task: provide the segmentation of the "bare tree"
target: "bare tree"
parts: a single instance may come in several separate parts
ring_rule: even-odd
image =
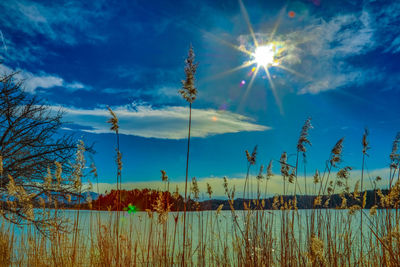
[[[44,203],[43,196],[47,196],[47,201],[53,199],[61,197],[67,199],[76,192],[81,178],[80,172],[76,170],[81,166],[74,161],[77,145],[72,135],[62,135],[59,131],[62,125],[62,110],[55,111],[43,104],[38,99],[23,91],[23,82],[14,80],[15,73],[0,76],[0,204],[0,214],[7,220],[18,225],[27,224],[32,224],[41,231],[45,231],[47,226],[61,226],[60,221],[55,221],[51,213],[35,214],[33,209],[37,203]]]

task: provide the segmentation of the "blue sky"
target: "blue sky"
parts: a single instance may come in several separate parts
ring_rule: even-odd
[[[128,189],[135,186],[159,186],[161,168],[166,170],[172,182],[181,183],[185,177],[186,143],[188,106],[178,93],[184,75],[183,68],[189,45],[193,45],[199,65],[196,77],[198,96],[193,105],[193,125],[189,175],[198,177],[202,181],[214,181],[217,187],[224,175],[240,184],[246,169],[245,149],[252,150],[255,145],[259,146],[257,164],[252,172],[256,176],[260,164],[267,164],[270,159],[278,159],[283,151],[289,152],[289,162],[294,163],[297,142],[303,122],[310,116],[314,127],[310,132],[311,147],[307,150],[307,169],[310,176],[317,168],[322,170],[332,147],[341,137],[345,137],[342,166],[348,165],[355,169],[354,180],[358,179],[362,153],[361,140],[365,126],[369,129],[370,150],[367,165],[370,175],[386,174],[393,140],[400,127],[399,90],[400,64],[400,3],[393,1],[328,1],[320,0],[286,1],[243,1],[243,6],[237,1],[18,1],[5,0],[0,2],[0,38],[1,74],[19,70],[18,79],[25,79],[25,91],[43,99],[49,106],[65,108],[65,131],[74,132],[88,142],[94,142],[97,153],[93,157],[98,169],[103,188],[110,188],[115,179],[114,148],[116,139],[109,130],[107,106],[111,107],[120,118],[121,138],[121,150],[123,154],[123,181]],[[246,12],[259,44],[271,39],[285,49],[279,59],[279,66],[268,66],[271,82],[262,68],[253,79],[252,65],[230,73],[235,68],[250,60],[251,56],[233,47],[243,47],[252,52],[255,46],[246,20]],[[279,173],[279,164],[275,163],[274,172]]]

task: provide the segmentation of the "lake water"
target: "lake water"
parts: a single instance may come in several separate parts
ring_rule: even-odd
[[[203,211],[201,212],[187,212],[188,238],[194,250],[201,239],[209,245],[214,242],[216,247],[223,247],[228,244],[233,244],[236,236],[240,236],[247,226],[247,211],[235,211],[236,221],[231,211],[222,211],[218,214],[214,211]],[[260,224],[250,224],[253,230],[249,232],[259,234],[267,231],[278,244],[280,239],[282,227],[289,224],[293,229],[294,236],[298,241],[305,238],[311,222],[312,210],[289,211],[270,210],[257,212],[253,211],[251,216],[254,220],[258,216]],[[131,240],[145,244],[149,239],[149,233],[152,232],[152,238],[156,239],[162,237],[163,225],[158,222],[158,213],[153,213],[151,218],[147,212],[138,212],[132,213],[120,212],[119,219],[120,233],[124,235],[130,235]],[[356,248],[360,233],[360,210],[350,216],[348,210],[316,210],[314,216],[315,220],[319,219],[323,221],[314,222],[315,230],[319,224],[330,220],[330,230],[337,239],[343,238],[341,234],[350,230]],[[99,211],[89,211],[81,210],[79,218],[79,229],[83,242],[89,242],[97,238],[97,234],[91,234],[91,230],[96,233],[100,225],[109,225],[111,221],[117,219],[117,212]],[[182,247],[183,212],[170,212],[165,226],[167,230],[167,241],[170,246],[174,239],[176,248]],[[363,217],[363,233],[366,238],[373,238],[370,227],[383,218],[385,211],[378,211],[376,216],[369,216],[369,210],[364,210]],[[57,212],[72,222],[76,221],[77,210],[61,210]],[[16,237],[16,248],[18,248],[19,237],[28,231],[30,227],[17,228],[11,227]],[[250,243],[252,238],[259,238],[251,233],[248,237]],[[7,227],[11,224],[0,220]],[[175,219],[177,221],[175,233]],[[395,209],[390,213],[395,214]],[[397,223],[394,218],[392,223]],[[253,228],[258,226],[258,231]],[[326,228],[322,230],[326,233]]]
[[[243,230],[246,226],[246,217],[247,211],[235,211],[237,221],[237,225],[234,221],[232,212],[228,210],[222,210],[218,215],[213,211],[187,212],[187,220],[189,228],[195,237],[203,225],[203,232],[207,226],[209,231],[211,227],[221,235],[225,235],[229,238],[233,234],[234,228],[241,227]],[[151,219],[147,212],[141,212],[129,213],[124,211],[120,213],[120,217],[119,221],[122,231],[127,230],[131,228],[140,235],[146,235],[146,231],[148,231],[151,224],[158,225],[158,214],[154,213]],[[100,222],[102,224],[108,224],[112,218],[114,221],[117,217],[117,212],[80,210],[79,219],[79,228],[82,234],[88,234],[92,223],[92,227]],[[348,210],[319,210],[315,217],[330,218],[333,225],[341,224],[351,222],[352,229],[356,231],[359,230],[360,222],[360,210],[350,217]],[[264,222],[268,218],[268,223],[273,223],[273,232],[278,233],[281,231],[281,224],[282,212],[286,212],[291,220],[294,211],[267,210],[258,212],[259,219],[264,215]],[[294,215],[294,230],[296,234],[307,226],[307,220],[312,214],[311,210],[298,210]],[[178,215],[177,229],[180,230],[183,224],[183,212],[169,212],[168,217],[167,224],[170,230],[168,234],[173,234],[172,227],[175,227],[175,219]],[[76,221],[77,211],[73,210],[59,210],[58,214],[72,222]],[[364,233],[370,231],[369,224],[375,217],[369,216],[369,210],[364,210],[363,219],[364,223],[363,228]],[[26,231],[28,227],[21,228],[13,227],[17,236]],[[11,225],[6,221],[0,219],[6,226]],[[253,211],[253,218],[257,217],[256,211]],[[381,216],[378,209],[377,217]]]

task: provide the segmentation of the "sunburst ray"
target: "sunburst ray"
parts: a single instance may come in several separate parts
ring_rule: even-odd
[[[276,102],[279,108],[281,114],[283,115],[284,113],[282,105],[280,100],[277,94],[277,92],[275,86],[273,82],[269,71],[268,68],[264,67],[265,71],[266,72],[269,83]]]
[[[282,8],[278,16],[278,18],[270,35],[269,41],[268,41],[269,43],[273,41],[275,34],[280,24],[283,17],[283,15],[286,9],[286,5],[284,8]]]
[[[238,110],[241,110],[246,100],[248,93],[249,93],[254,82],[254,80],[260,68],[260,66],[257,66],[255,71],[254,72],[249,84],[248,85],[246,88],[245,92],[240,103],[239,104]]]
[[[242,1],[243,0],[239,0],[239,4],[240,4],[241,11],[244,17],[246,22],[251,35],[252,36],[255,47],[258,47],[258,42],[255,36],[255,34],[252,26],[246,9]]]
[[[250,55],[248,56],[252,56],[253,53],[249,51],[243,46],[238,46],[231,43],[222,39],[217,36],[216,35],[204,30],[201,30],[206,37],[213,39],[227,46],[244,53]]]
[[[253,65],[254,65],[254,61],[247,61],[241,65],[232,69],[222,72],[212,76],[205,79],[203,80],[206,81],[211,81],[216,79],[221,78],[239,70],[250,66]]]

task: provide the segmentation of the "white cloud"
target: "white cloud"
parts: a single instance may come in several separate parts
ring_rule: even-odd
[[[113,109],[119,119],[120,133],[128,135],[132,135],[150,138],[173,139],[183,139],[187,137],[187,128],[189,111],[187,107],[174,106],[164,107],[156,109],[149,106],[140,105],[132,109],[124,106]],[[194,137],[204,137],[212,135],[228,133],[233,133],[245,131],[264,131],[270,129],[269,127],[256,124],[248,117],[238,114],[226,111],[219,111],[211,109],[192,109],[192,128],[191,135]],[[109,126],[106,122],[109,119],[110,115],[106,108],[89,110],[72,108],[63,108],[66,113],[63,120],[93,129],[85,131],[95,133],[110,133]]]
[[[303,30],[288,35],[288,42],[305,42],[300,46],[302,51],[295,51],[300,53],[301,63],[296,65],[299,72],[311,77],[311,80],[307,81],[305,86],[299,89],[299,93],[317,93],[355,84],[361,84],[367,81],[366,70],[352,66],[347,60],[350,57],[364,54],[372,50],[376,45],[373,38],[374,30],[371,26],[369,13],[363,11],[359,17],[353,14],[343,15],[339,15],[328,21],[316,20],[308,27]]]
[[[307,86],[300,89],[299,92],[301,94],[308,93],[315,94],[320,92],[334,89],[339,88],[343,86],[349,85],[349,84],[357,81],[361,81],[364,75],[362,71],[357,71],[351,70],[347,73],[327,73],[321,77],[320,77],[309,82]]]
[[[350,58],[354,61],[354,57],[366,54],[377,49],[383,52],[399,53],[400,49],[400,29],[393,27],[397,22],[400,15],[400,4],[397,0],[392,2],[383,4],[366,3],[362,8],[362,11],[355,12],[351,14],[343,14],[335,16],[327,21],[320,19],[314,19],[309,26],[302,30],[288,35],[287,38],[291,42],[300,43],[299,48],[296,53],[300,52],[301,64],[295,65],[298,71],[311,77],[312,79],[299,89],[299,93],[316,93],[343,87],[362,85],[371,81],[380,82],[384,88],[392,88],[397,86],[398,82],[396,78],[398,74],[388,78],[387,75],[382,75],[382,69],[376,69],[376,67],[364,64],[363,67],[356,66],[352,64]]]
[[[63,85],[63,79],[55,76],[51,76],[49,75],[43,74],[39,76],[35,76],[30,73],[25,72],[21,73],[22,77],[23,75],[25,80],[24,87],[28,92],[33,92],[38,88],[45,88],[45,89]]]
[[[56,75],[53,75],[42,72],[35,74],[25,70],[18,70],[16,71],[6,65],[0,64],[0,75],[4,75],[8,74],[15,73],[14,77],[16,80],[23,81],[23,89],[28,92],[33,93],[39,88],[49,89],[55,87],[63,87],[71,91],[80,90],[89,90],[90,88],[78,82],[69,83],[65,82],[62,78]]]
[[[178,91],[178,88],[173,86],[161,86],[161,87],[157,89],[157,94],[166,98],[170,99],[177,98],[181,98],[181,96]]]
[[[87,86],[86,86],[81,83],[77,82],[72,82],[74,83],[67,84],[67,87],[71,89],[87,89]]]
[[[197,179],[200,191],[206,198],[207,192],[207,183],[211,185],[213,192],[213,197],[217,198],[226,197],[223,185],[223,177],[206,177]],[[369,190],[374,188],[370,181],[379,176],[383,178],[383,180],[377,183],[377,188],[387,188],[387,178],[390,172],[389,168],[385,168],[381,169],[376,169],[365,173],[364,190]],[[136,188],[138,189],[142,189],[146,188],[158,190],[164,190],[165,186],[162,181],[153,180],[153,181],[130,182],[122,183],[122,189],[131,190]],[[283,180],[281,174],[276,174],[268,181],[267,188],[267,195],[283,194]],[[245,174],[234,177],[228,177],[228,186],[231,190],[235,186],[235,198],[242,198],[245,179]],[[356,183],[356,182],[360,180],[361,174],[361,170],[354,170],[350,172],[350,176],[348,184],[352,192]],[[170,191],[174,192],[178,186],[180,194],[184,193],[185,181],[179,182],[170,181]],[[307,176],[307,192],[313,194],[319,190],[319,185],[314,187],[312,176]],[[99,192],[104,193],[107,189],[108,193],[112,189],[116,189],[116,184],[110,183],[99,183]],[[250,178],[250,188],[254,188],[253,197],[256,197],[257,181],[253,174]],[[298,189],[300,186],[300,190],[304,195],[304,177],[299,177],[299,186],[297,189],[297,193],[300,194]],[[259,184],[261,193],[264,195],[266,183],[264,178]],[[294,185],[291,183],[286,192],[288,194],[294,193]],[[336,172],[332,172],[330,178],[334,180],[336,179]],[[97,183],[94,187],[93,191],[97,191]]]

